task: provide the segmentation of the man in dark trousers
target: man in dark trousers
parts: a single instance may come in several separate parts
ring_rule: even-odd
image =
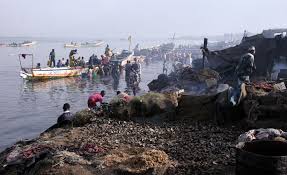
[[[50,65],[51,67],[55,67],[56,66],[55,61],[55,52],[53,48],[52,51],[51,51],[49,56],[50,58]]]
[[[252,46],[248,48],[248,53],[244,54],[241,58],[238,65],[237,66],[235,72],[237,76],[237,85],[234,90],[230,100],[234,106],[240,103],[241,99],[242,99],[242,95],[245,84],[246,83],[250,83],[250,77],[252,73],[256,70],[256,66],[254,63],[255,48],[256,47]]]
[[[256,69],[256,67],[254,63],[255,48],[256,47],[252,46],[248,49],[248,53],[247,53],[242,56],[238,65],[236,68],[236,72],[238,79],[238,85],[240,85],[245,82],[250,82],[250,76]]]
[[[126,65],[125,66],[125,80],[128,87],[129,85],[130,74],[132,66],[129,60],[128,60]]]

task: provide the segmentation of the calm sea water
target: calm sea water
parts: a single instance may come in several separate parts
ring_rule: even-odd
[[[63,47],[65,41],[46,40],[39,41],[36,46],[30,48],[20,47],[16,48],[8,47],[0,47],[0,110],[0,151],[12,144],[21,139],[26,139],[33,138],[56,122],[57,118],[62,112],[62,105],[67,102],[71,104],[71,111],[75,112],[87,107],[87,100],[90,94],[102,90],[106,90],[106,99],[107,101],[114,96],[116,91],[113,87],[113,80],[110,78],[99,78],[92,80],[77,78],[67,78],[33,83],[25,81],[19,77],[19,72],[20,68],[17,54],[22,53],[34,53],[35,63],[41,63],[42,66],[46,65],[49,53],[51,49],[55,49],[57,59],[63,58],[68,58],[70,50]],[[141,90],[140,95],[148,91],[147,83],[158,76],[162,69],[162,63],[152,63],[149,65],[142,64],[142,81],[140,85]],[[78,48],[79,56],[84,56],[86,60],[95,52],[98,56],[104,52],[104,46],[97,48]],[[121,48],[128,48],[127,41],[114,40],[105,42],[113,49],[121,50]],[[143,46],[147,47],[159,44],[166,41],[152,40],[138,41]],[[7,43],[15,41],[22,41],[25,39],[8,38],[0,39],[0,43]],[[118,89],[123,91],[126,87],[123,76],[122,75]],[[27,57],[25,64],[31,63]]]

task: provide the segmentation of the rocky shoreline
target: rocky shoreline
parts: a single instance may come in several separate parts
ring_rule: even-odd
[[[139,123],[131,121],[125,121],[104,117],[94,116],[92,122],[83,126],[65,129],[58,128],[42,134],[37,138],[28,142],[21,142],[17,143],[12,147],[7,149],[0,154],[0,159],[1,165],[0,174],[6,175],[15,174],[107,174],[112,173],[101,166],[104,159],[114,151],[124,149],[128,152],[134,149],[142,149],[162,151],[168,155],[168,160],[164,163],[168,165],[164,174],[226,174],[233,173],[233,169],[235,165],[235,151],[234,147],[236,139],[243,131],[240,126],[233,126],[219,127],[210,122],[203,122],[188,120],[183,120],[163,122],[160,125],[147,122]],[[47,152],[33,160],[27,159],[21,162],[16,163],[7,166],[7,158],[16,147],[24,148],[28,149],[37,146],[41,145],[38,152],[33,152],[35,155],[44,149]],[[142,165],[143,172],[128,170],[129,174],[150,174],[145,171],[149,165],[155,169],[156,162],[159,163],[159,159],[153,160],[149,160],[154,162],[150,165],[146,163]],[[121,165],[120,169],[125,169],[130,166],[125,164],[125,166]],[[85,149],[88,145],[92,145],[92,149]],[[131,162],[135,167],[138,162]],[[65,157],[59,160],[59,155]],[[121,174],[115,171],[111,174]],[[67,158],[68,151],[70,158]],[[228,173],[227,169],[231,169]]]
[[[214,174],[235,174],[235,147],[238,136],[249,129],[270,127],[286,129],[285,121],[286,91],[276,90],[276,84],[259,83],[246,86],[246,96],[240,105],[233,107],[227,104],[226,91],[218,92],[220,88],[208,88],[206,95],[180,94],[181,90],[175,88],[171,91],[159,93],[152,92],[133,98],[129,103],[119,98],[111,99],[109,110],[103,109],[99,111],[83,110],[75,114],[73,121],[73,126],[66,126],[62,128],[52,127],[33,140],[27,141],[21,141],[8,148],[0,154],[0,175],[16,175],[20,174],[27,175],[33,174],[46,175],[50,174],[61,175],[88,175],[92,174],[107,175],[143,175]],[[274,118],[268,117],[271,110]]]

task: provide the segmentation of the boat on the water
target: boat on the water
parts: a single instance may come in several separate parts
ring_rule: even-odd
[[[81,76],[84,71],[85,73],[85,68],[79,67],[64,67],[56,68],[58,67],[53,68],[51,67],[48,67],[44,68],[38,68],[40,69],[34,68],[29,69],[25,68],[22,68],[20,72],[20,76],[24,79],[31,80],[43,80],[61,78],[70,77]]]
[[[136,57],[139,62],[143,62],[145,58],[144,56],[135,56],[134,57],[133,52],[126,50],[121,50],[123,51],[119,54],[114,56],[116,57],[113,59],[112,60],[112,61],[116,61],[120,63],[118,64],[123,67],[127,64],[127,61],[133,62]]]
[[[72,42],[71,43],[65,44],[64,45],[65,48],[77,48],[81,46],[81,44],[76,43]]]
[[[64,47],[67,48],[72,48],[87,47],[99,47],[103,45],[104,43],[103,41],[100,41],[96,42],[92,42],[76,43],[72,42],[70,43],[64,44]]]
[[[29,46],[27,47],[32,46],[38,43],[35,41],[25,41],[22,43],[20,43],[20,46],[24,47],[22,46]]]
[[[133,56],[133,53],[127,50],[122,50],[122,52],[120,54],[116,55],[115,54],[115,59],[113,59],[119,62],[121,66],[125,66],[126,65],[128,60],[132,60]]]
[[[103,41],[100,41],[96,42],[87,42],[81,43],[81,47],[99,47],[103,45],[105,43]]]
[[[9,44],[8,44],[5,46],[12,47],[28,47],[36,45],[38,43],[35,41],[25,41],[21,43],[19,43],[13,42]]]
[[[54,67],[48,67],[42,68],[38,65],[35,69],[33,66],[33,54],[19,54],[19,60],[21,69],[20,74],[20,75],[23,79],[30,80],[43,80],[60,78],[69,77],[81,76],[82,74],[83,73],[87,71],[87,68],[80,67],[58,67],[60,68]],[[32,59],[32,67],[30,68],[24,68],[22,65],[21,59],[24,59],[28,57],[31,57]]]

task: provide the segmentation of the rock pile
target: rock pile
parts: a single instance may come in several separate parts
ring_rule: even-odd
[[[191,91],[195,93],[199,93],[215,86],[216,86],[220,78],[219,74],[215,71],[211,69],[204,69],[198,70],[187,66],[175,72],[173,72],[167,76],[163,74],[159,75],[157,79],[149,83],[148,86],[151,91],[161,92],[163,89],[171,87],[182,89],[186,91]]]

